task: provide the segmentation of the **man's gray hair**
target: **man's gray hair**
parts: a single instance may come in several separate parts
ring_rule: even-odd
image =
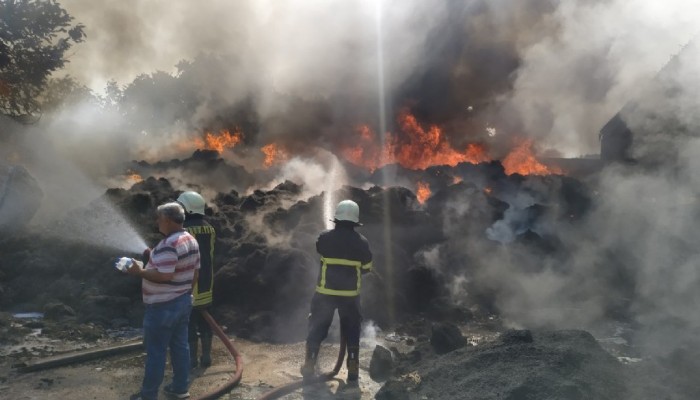
[[[157,214],[162,215],[176,223],[181,224],[185,221],[185,212],[183,206],[176,202],[170,202],[161,205],[157,207]]]

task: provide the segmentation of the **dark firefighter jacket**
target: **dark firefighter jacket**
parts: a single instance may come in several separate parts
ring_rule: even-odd
[[[352,226],[341,223],[337,223],[334,229],[323,232],[319,237],[316,243],[317,250],[321,257],[320,264],[320,271],[317,283],[316,292],[327,295],[342,296],[358,296],[360,292],[362,274],[372,270],[372,256],[367,239],[362,235],[355,231]]]
[[[204,220],[203,216],[196,214],[188,214],[184,223],[185,230],[195,237],[200,247],[200,258],[201,256],[199,275],[198,281],[193,286],[193,295],[194,299],[193,306],[205,306],[212,303],[213,275],[213,258],[216,233],[214,229],[209,223]]]

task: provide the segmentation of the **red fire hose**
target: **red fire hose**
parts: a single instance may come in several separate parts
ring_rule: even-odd
[[[206,400],[215,399],[228,392],[239,383],[242,377],[243,368],[241,356],[223,331],[208,312],[205,310],[200,310],[201,314],[210,326],[214,332],[221,340],[235,360],[236,368],[235,374],[225,383],[216,389],[201,396],[194,399],[196,400]]]
[[[269,400],[278,398],[285,395],[306,385],[328,381],[337,375],[341,368],[345,357],[347,343],[344,335],[341,335],[340,348],[337,360],[334,369],[330,372],[316,376],[310,379],[309,378],[296,381],[274,389],[265,393],[256,400]]]

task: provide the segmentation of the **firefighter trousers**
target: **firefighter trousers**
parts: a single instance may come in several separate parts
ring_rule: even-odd
[[[311,311],[309,317],[309,326],[307,340],[307,347],[314,349],[318,349],[321,343],[327,336],[336,308],[339,312],[341,333],[346,337],[348,349],[359,349],[361,325],[360,296],[354,296],[350,297],[342,296],[336,296],[314,293],[311,303]]]

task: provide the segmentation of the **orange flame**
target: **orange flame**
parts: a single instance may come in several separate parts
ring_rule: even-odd
[[[419,182],[417,183],[416,194],[417,200],[418,200],[420,204],[424,204],[427,199],[431,196],[431,191],[428,184],[423,182]]]
[[[351,163],[364,167],[372,171],[387,164],[396,163],[406,168],[415,170],[437,165],[447,165],[454,166],[461,162],[478,163],[491,160],[484,147],[479,144],[470,144],[462,151],[455,150],[448,141],[439,127],[431,126],[426,129],[421,126],[415,117],[406,111],[402,111],[399,116],[400,135],[393,135],[388,132],[381,148],[376,142],[374,133],[366,124],[357,128],[359,135],[356,146],[345,148],[341,150],[342,155]]]
[[[223,129],[217,134],[213,134],[210,132],[206,132],[204,139],[196,138],[194,142],[197,148],[204,149],[215,150],[221,154],[225,149],[234,147],[242,141],[244,135],[239,131],[235,131],[232,135],[229,130]]]
[[[531,138],[523,141],[519,144],[503,159],[502,163],[506,174],[511,175],[517,173],[523,175],[539,175],[560,174],[562,173],[561,169],[554,167],[548,167],[537,160],[532,151],[533,142]]]
[[[420,126],[415,117],[405,111],[400,114],[399,119],[402,135],[392,138],[392,143],[397,162],[405,168],[414,169],[424,169],[436,165],[445,165],[454,166],[462,162],[477,163],[490,160],[484,148],[478,144],[469,144],[465,150],[461,152],[454,149],[443,134],[439,127],[433,125],[427,130]]]
[[[143,181],[143,178],[139,174],[134,171],[130,169],[126,171],[125,176],[127,180],[127,181],[131,182],[136,183]]]
[[[488,195],[490,195],[492,192],[492,188],[488,187],[486,187],[482,190]]]
[[[260,149],[265,156],[264,162],[264,166],[267,168],[275,164],[285,161],[289,158],[289,153],[276,144],[272,143],[264,146]]]
[[[453,180],[452,182],[453,184],[457,184],[463,181],[463,178],[458,176],[453,176]]]
[[[395,161],[390,155],[388,151],[389,146],[378,147],[375,140],[375,135],[368,125],[362,125],[356,128],[359,134],[358,145],[341,149],[341,153],[345,159],[354,164],[360,166],[367,168],[371,173],[379,167]]]

